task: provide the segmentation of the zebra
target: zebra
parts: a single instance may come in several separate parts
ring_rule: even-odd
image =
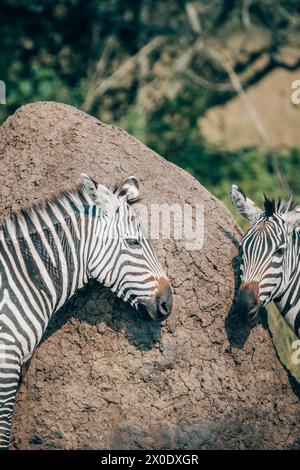
[[[8,449],[14,404],[22,365],[30,359],[38,345],[53,314],[79,289],[93,279],[112,290],[117,296],[130,304],[141,318],[160,322],[168,317],[172,309],[172,294],[170,283],[157,258],[151,240],[143,230],[134,204],[139,200],[139,184],[136,177],[130,176],[112,189],[105,187],[83,173],[81,183],[71,190],[58,193],[41,203],[11,215],[0,227],[0,449]]]
[[[256,317],[261,307],[266,306],[270,301],[274,301],[280,313],[295,334],[300,338],[300,232],[299,228],[300,218],[300,205],[293,202],[292,198],[284,199],[273,199],[264,195],[264,211],[257,207],[253,201],[247,197],[239,187],[233,185],[231,191],[231,197],[233,205],[237,212],[251,224],[250,228],[241,241],[241,283],[237,297],[238,309],[251,319]]]

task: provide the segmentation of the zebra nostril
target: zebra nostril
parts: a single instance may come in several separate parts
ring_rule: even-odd
[[[241,287],[238,293],[238,295],[236,301],[237,308],[240,314],[249,318],[253,318],[257,314],[260,307],[260,303],[256,296],[256,293],[251,289],[247,287]]]
[[[172,310],[173,301],[172,298],[172,293],[171,288],[168,281],[164,278],[158,280],[157,302],[157,310],[158,318],[161,317],[164,319],[171,314]]]
[[[171,312],[171,306],[168,302],[164,301],[158,300],[157,309],[159,314],[163,317],[167,317]]]

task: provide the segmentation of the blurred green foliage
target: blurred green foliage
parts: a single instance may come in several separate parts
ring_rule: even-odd
[[[16,109],[23,104],[39,100],[51,100],[60,101],[80,107],[85,93],[84,88],[90,56],[92,26],[89,19],[93,16],[93,7],[97,8],[98,2],[37,0],[2,0],[0,6],[1,23],[0,34],[1,51],[0,58],[0,77],[6,82],[7,92],[7,105],[0,107],[0,120],[2,121]]]
[[[162,32],[171,36],[180,32],[187,34],[184,20],[186,0],[176,0],[166,6],[161,0],[149,0],[133,2],[129,0],[42,0],[2,0],[0,6],[1,21],[0,36],[1,49],[0,60],[0,78],[6,82],[7,92],[7,105],[0,107],[0,123],[21,105],[38,100],[54,100],[81,108],[87,92],[88,81],[107,38],[113,34],[120,49],[114,50],[111,59],[113,63],[118,54],[125,57],[136,52],[150,38]],[[116,92],[109,100],[110,109],[119,106],[121,111],[113,109],[108,119],[122,127],[164,156],[188,171],[217,196],[230,205],[228,193],[232,182],[239,185],[258,203],[262,198],[262,192],[280,194],[282,190],[276,177],[272,155],[264,153],[258,148],[241,149],[235,152],[230,152],[224,148],[208,146],[200,134],[198,123],[202,115],[218,101],[219,96],[214,89],[201,89],[188,82],[174,99],[168,98],[162,99],[150,114],[136,104],[133,90],[126,94],[126,106],[122,105]],[[286,149],[276,156],[279,171],[283,173],[288,187],[299,197],[300,191],[297,176],[300,157],[298,149]],[[220,23],[238,2],[220,2],[214,2],[220,15],[216,20]],[[103,99],[102,108],[107,107]],[[257,11],[262,18],[262,11]]]
[[[283,196],[293,193],[295,198],[300,198],[299,172],[300,164],[300,153],[298,148],[286,148],[279,151],[271,150],[265,151],[261,148],[254,147],[235,151],[229,151],[224,147],[208,145],[200,134],[198,120],[208,107],[203,97],[186,92],[177,101],[165,101],[161,107],[155,111],[146,128],[143,127],[144,117],[136,108],[132,109],[119,121],[119,125],[138,138],[142,140],[150,147],[190,173],[202,184],[231,208],[231,203],[229,193],[232,182],[243,188],[245,193],[259,205],[263,199],[263,193],[276,196]],[[284,189],[277,177],[278,171],[285,182]]]

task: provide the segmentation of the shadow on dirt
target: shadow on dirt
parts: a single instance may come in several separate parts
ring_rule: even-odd
[[[161,327],[160,323],[139,319],[136,310],[118,298],[108,288],[104,288],[96,282],[92,281],[85,287],[79,291],[57,312],[51,320],[40,344],[47,340],[68,321],[74,318],[90,324],[97,325],[104,323],[117,332],[121,332],[127,337],[128,341],[136,346],[139,350],[150,350],[160,339]]]

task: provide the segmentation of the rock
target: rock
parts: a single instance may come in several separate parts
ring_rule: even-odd
[[[12,432],[11,449],[70,449],[251,448],[299,448],[299,404],[296,388],[278,360],[268,331],[261,324],[252,329],[241,321],[234,312],[232,304],[238,280],[237,248],[241,233],[225,206],[215,198],[190,175],[168,162],[120,129],[106,125],[72,107],[55,103],[35,103],[21,108],[3,124],[0,130],[0,148],[1,218],[7,217],[14,210],[27,206],[79,181],[79,174],[84,171],[105,184],[110,184],[121,177],[134,174],[140,179],[145,203],[203,204],[205,211],[205,232],[204,247],[189,252],[181,240],[155,240],[157,253],[172,282],[174,294],[174,311],[165,324],[160,326],[137,319],[134,311],[116,298],[110,291],[92,283],[69,302],[53,319],[44,339],[34,356],[18,393]]]

